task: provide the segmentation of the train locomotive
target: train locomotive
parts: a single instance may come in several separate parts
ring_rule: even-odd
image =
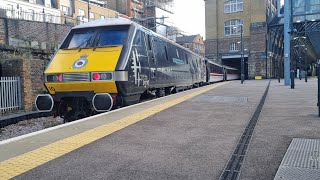
[[[138,102],[143,98],[151,95],[159,97],[185,89],[201,86],[209,82],[221,81],[227,79],[214,79],[210,78],[211,74],[216,73],[214,68],[209,70],[208,67],[215,66],[219,64],[213,64],[204,58],[181,46],[129,20],[120,18],[111,18],[91,22],[73,27],[51,60],[45,72],[45,86],[50,94],[41,94],[37,96],[35,103],[38,110],[43,112],[54,111],[57,116],[61,116],[66,121],[70,121],[89,116],[96,113],[110,111],[112,108],[130,105]],[[225,77],[227,73],[226,68],[219,66],[223,69],[219,72],[219,76]]]

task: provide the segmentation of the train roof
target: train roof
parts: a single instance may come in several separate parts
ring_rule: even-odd
[[[123,18],[119,17],[121,18],[109,18],[97,20],[82,24],[76,26],[71,29],[77,29],[95,27],[109,26],[124,25],[133,25],[141,29],[143,29],[148,33],[163,39],[164,40],[174,44],[179,47],[197,56],[200,56],[201,58],[205,58],[197,54],[189,49],[184,47],[173,41],[168,39],[165,37],[146,28],[135,22],[128,19]]]
[[[208,63],[213,64],[218,66],[223,67],[223,66],[210,60],[211,59],[206,59]]]
[[[78,25],[72,28],[73,29],[87,28],[92,27],[110,26],[113,25],[129,25],[133,24],[137,25],[138,24],[134,22],[127,19],[121,18],[105,18],[107,19],[102,19],[93,21],[86,23]]]
[[[238,69],[228,66],[223,65],[224,68],[234,70],[238,70]]]

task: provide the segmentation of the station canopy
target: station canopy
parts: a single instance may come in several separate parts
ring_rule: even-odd
[[[293,25],[292,32],[292,44],[291,48],[293,49],[294,57],[298,57],[300,53],[304,51],[307,52],[308,58],[310,61],[315,62],[320,58],[320,0],[311,0],[307,1],[303,0],[292,0],[292,27]],[[269,23],[269,30],[278,37],[273,43],[275,43],[278,41],[283,41],[279,43],[283,43],[284,26],[284,22],[283,13],[284,8],[282,7],[280,11],[281,16],[275,16]]]

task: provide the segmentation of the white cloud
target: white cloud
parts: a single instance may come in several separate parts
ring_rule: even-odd
[[[205,10],[204,1],[202,0],[175,0],[175,5],[173,18],[168,21],[172,21],[172,23],[187,34],[189,35],[194,34],[200,34],[201,36],[205,36]]]

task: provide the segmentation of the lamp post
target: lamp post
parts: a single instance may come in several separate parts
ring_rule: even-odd
[[[277,72],[278,76],[278,81],[280,84],[281,78],[281,59],[278,58],[278,74]]]
[[[301,74],[301,58],[302,60],[301,53],[301,47],[299,44],[299,62],[298,60],[299,66],[299,79],[301,80],[302,79]]]
[[[88,0],[88,23],[90,20],[90,0]]]
[[[320,118],[320,77],[319,79],[320,73],[320,62],[318,59],[317,66],[317,72],[318,86],[318,100],[317,104],[318,108],[318,115]]]
[[[293,50],[292,43],[293,45],[292,40],[292,35],[290,38],[290,58],[291,56],[290,65],[290,73],[291,85],[291,89],[294,89],[295,85],[295,73],[294,69],[293,54]]]
[[[299,47],[298,54],[299,57],[298,57],[299,73],[299,78],[301,81],[302,77],[302,72],[301,74],[302,66],[302,56],[301,52],[302,54],[301,49],[303,47],[305,47],[305,45],[301,45],[299,40],[298,42],[299,44],[293,47]],[[306,37],[304,36],[298,36],[300,37],[295,37],[294,40],[306,39]]]
[[[309,81],[307,80],[308,78],[307,66],[308,62],[307,57],[307,50],[309,49],[305,48],[305,59],[304,57],[305,61],[304,63],[305,63],[304,71],[305,69],[305,82]]]
[[[296,45],[293,47],[297,47],[299,48],[298,53],[298,59],[299,73],[299,79],[302,80],[302,72],[301,74],[302,68],[302,54],[301,49],[302,47],[304,51],[305,49],[305,45]],[[305,58],[306,60],[306,56],[305,54]],[[306,61],[305,59],[304,61]],[[306,52],[305,53],[306,55]],[[306,64],[305,65],[306,67]]]
[[[243,84],[244,80],[244,52],[243,37],[243,24],[241,24],[240,27],[241,28],[240,31],[241,37],[240,35],[241,50],[241,84]]]
[[[240,43],[240,51],[241,63],[240,61],[241,69],[241,84],[243,84],[244,80],[244,50],[243,35],[243,24],[241,24],[238,26],[237,27],[233,27],[234,32],[235,31],[238,31],[239,29],[238,29],[239,27],[240,26],[240,38],[240,42],[237,43]]]

